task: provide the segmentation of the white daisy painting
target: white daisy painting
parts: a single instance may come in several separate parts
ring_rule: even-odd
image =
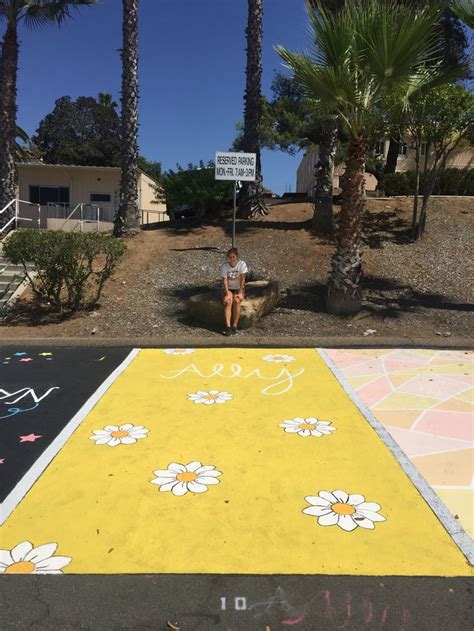
[[[62,569],[71,562],[71,558],[66,556],[54,556],[58,545],[55,543],[49,543],[34,547],[32,543],[28,541],[23,541],[10,550],[0,550],[0,574],[63,574]]]
[[[284,428],[285,432],[290,433],[296,433],[298,436],[307,437],[311,436],[318,437],[329,435],[337,429],[333,426],[330,421],[324,420],[320,420],[314,417],[304,418],[300,417],[296,417],[293,419],[286,420],[278,426]]]
[[[195,352],[195,349],[187,348],[167,348],[169,349],[164,349],[164,353],[170,355],[189,355]]]
[[[316,517],[320,526],[337,526],[347,532],[355,531],[359,526],[364,529],[373,530],[376,522],[386,521],[385,517],[379,514],[381,506],[374,502],[367,502],[362,494],[349,494],[342,490],[336,490],[332,492],[321,490],[317,496],[308,496],[304,499],[311,505],[303,509],[303,513]]]
[[[130,423],[126,423],[119,426],[113,425],[106,425],[102,430],[93,430],[93,435],[89,438],[95,441],[95,445],[107,445],[111,447],[115,447],[122,444],[127,445],[134,444],[139,440],[147,437],[147,434],[150,430],[140,425],[134,425]]]
[[[284,354],[268,354],[270,355],[266,355],[262,358],[264,361],[276,363],[287,363],[295,361],[295,357],[290,355]]]
[[[215,466],[209,465],[202,466],[201,462],[193,461],[186,465],[178,463],[170,463],[167,469],[153,471],[157,477],[150,482],[160,486],[160,492],[170,491],[177,496],[182,496],[189,492],[194,493],[203,493],[207,491],[209,485],[214,485],[220,483],[218,478],[223,472],[216,470]]]
[[[223,392],[216,390],[211,390],[209,391],[198,391],[194,393],[188,395],[188,400],[192,401],[196,404],[212,405],[213,404],[222,404],[233,399],[233,395],[227,392]]]

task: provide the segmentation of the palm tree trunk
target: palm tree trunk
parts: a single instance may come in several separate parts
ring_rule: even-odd
[[[319,147],[319,154],[315,169],[316,182],[314,206],[314,213],[312,223],[313,232],[325,234],[334,234],[333,199],[333,189],[334,161],[336,152],[337,134],[337,125],[336,121],[330,120],[322,123],[321,137]]]
[[[121,123],[122,146],[121,155],[120,203],[118,213],[114,226],[114,235],[118,236],[135,233],[139,226],[138,191],[138,143],[137,139],[138,133],[138,0],[123,0],[123,47],[121,53],[122,64]]]
[[[0,211],[16,196],[16,188],[17,178],[15,161],[16,143],[16,110],[18,55],[19,48],[16,22],[8,23],[2,45],[0,63]],[[0,225],[4,225],[13,215],[14,207],[10,213],[5,213],[0,216]]]
[[[238,215],[242,218],[250,218],[258,213],[264,215],[269,214],[263,197],[261,169],[260,143],[260,124],[262,112],[262,103],[261,86],[262,68],[263,0],[248,0],[248,20],[246,32],[247,42],[246,88],[244,98],[244,124],[243,147],[245,152],[255,153],[257,158],[256,173],[256,182],[244,182],[239,195],[239,206]]]
[[[362,271],[360,247],[362,218],[364,209],[364,159],[366,144],[364,136],[352,140],[349,147],[342,184],[342,198],[341,209],[336,228],[336,250],[331,263],[332,268],[328,284],[327,309],[329,313],[340,314],[349,314],[358,312],[361,308],[362,298],[360,286]]]

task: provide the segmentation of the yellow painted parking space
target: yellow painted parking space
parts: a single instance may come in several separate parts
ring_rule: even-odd
[[[53,542],[59,547],[50,553],[71,559],[60,569],[65,573],[208,573],[414,575],[451,576],[472,574],[466,560],[422,497],[317,353],[311,350],[226,349],[198,349],[184,354],[161,350],[142,350],[93,409],[0,530],[0,549],[13,549],[19,542],[30,541],[34,547]]]

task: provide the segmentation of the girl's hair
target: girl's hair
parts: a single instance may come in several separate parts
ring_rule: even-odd
[[[229,255],[234,254],[237,256],[238,256],[238,252],[237,248],[233,247],[229,249],[227,253],[227,256],[231,256]]]

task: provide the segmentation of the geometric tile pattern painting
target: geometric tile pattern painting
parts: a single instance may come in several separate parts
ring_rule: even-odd
[[[474,397],[473,352],[452,350],[400,349],[360,349],[336,350],[328,350],[327,354],[366,405],[383,425],[468,533],[473,538],[474,526]]]

